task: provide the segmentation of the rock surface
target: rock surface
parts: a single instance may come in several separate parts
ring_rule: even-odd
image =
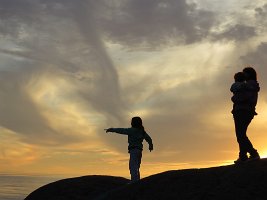
[[[133,184],[127,184],[129,180],[120,177],[100,176],[89,176],[63,180],[43,186],[28,196],[25,200],[86,200],[155,200],[159,199],[166,200],[170,199],[193,200],[226,200],[230,199],[237,200],[262,200],[267,199],[267,159],[261,159],[261,160],[248,163],[241,165],[233,165],[200,169],[175,170],[153,175]]]
[[[130,180],[123,178],[119,177],[105,176],[84,176],[82,177],[72,178],[60,180],[46,185],[36,190],[26,197],[25,200],[81,200],[85,199],[88,200],[93,199],[115,188],[118,188],[122,186],[127,184]]]

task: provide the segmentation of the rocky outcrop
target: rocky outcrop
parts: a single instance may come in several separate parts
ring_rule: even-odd
[[[262,200],[267,199],[267,158],[261,160],[252,162],[241,165],[233,165],[209,168],[199,169],[175,170],[153,175],[133,184],[129,184],[127,179],[117,177],[99,176],[89,176],[63,180],[45,186],[35,191],[26,198],[26,200],[86,200],[92,199],[95,200],[155,200],[159,199],[166,200],[170,199],[193,200],[252,200]]]

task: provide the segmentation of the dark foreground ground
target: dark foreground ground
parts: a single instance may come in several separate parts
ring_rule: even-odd
[[[249,163],[242,165],[234,165],[200,169],[175,170],[165,172],[147,177],[136,183],[132,184],[126,184],[130,181],[122,177],[101,176],[87,176],[62,180],[43,186],[32,193],[24,200],[155,200],[159,199],[166,200],[170,199],[189,200],[267,200],[267,158],[262,160]]]

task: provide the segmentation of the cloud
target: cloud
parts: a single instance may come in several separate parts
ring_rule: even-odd
[[[90,34],[98,29],[102,32],[102,34],[112,41],[121,43],[128,46],[140,46],[144,45],[156,47],[170,43],[192,43],[201,40],[206,37],[214,22],[215,16],[212,12],[198,8],[196,4],[189,4],[184,0],[175,1],[173,0],[161,1],[149,0],[145,2],[138,0],[134,1],[130,0],[124,1],[90,1],[92,0],[84,1],[64,1],[58,0],[54,1],[48,0],[47,1],[41,0],[35,1],[31,0],[21,1],[16,0],[11,3],[6,0],[1,0],[1,8],[2,26],[1,31],[2,35],[18,35],[26,26],[34,26],[46,31],[42,26],[46,18],[52,18],[55,16],[60,18],[71,19],[76,18],[77,23],[83,23],[79,25],[85,31],[89,23],[95,27],[90,27]],[[80,8],[85,10],[79,13]],[[8,29],[3,28],[8,24]]]
[[[230,27],[223,31],[223,33],[221,33],[215,36],[216,40],[222,40],[220,39],[238,41],[240,42],[245,41],[253,37],[257,36],[256,29],[256,28],[252,26],[248,26],[240,24],[236,24],[236,25]]]
[[[97,93],[92,98],[92,94],[81,90],[81,95],[92,102],[95,102],[94,105],[99,111],[105,112],[117,117],[117,119],[121,120],[121,107],[123,107],[122,102],[120,99],[120,91],[118,80],[117,72],[113,63],[106,50],[103,42],[99,35],[100,34],[97,30],[91,12],[94,11],[94,3],[90,2],[86,3],[83,1],[78,1],[73,9],[72,9],[75,20],[77,23],[82,35],[83,35],[87,44],[91,49],[90,53],[90,57],[93,56],[96,62],[94,69],[97,73],[96,75],[98,76],[95,81],[95,88],[99,88],[95,92]]]
[[[114,5],[110,5],[107,11],[102,13],[102,15],[98,16],[98,24],[101,30],[105,33],[106,37],[114,42],[118,42],[124,45],[132,47],[148,47],[157,48],[164,45],[175,44],[193,43],[202,40],[206,37],[214,22],[214,13],[204,10],[198,9],[196,4],[189,4],[183,0],[176,1],[172,0],[163,1],[153,0],[143,1],[139,0],[133,1],[127,0]]]
[[[39,104],[35,102],[30,91],[32,87],[36,87],[42,76],[37,76],[38,72],[41,73],[43,72],[35,69],[30,69],[25,66],[23,70],[15,71],[16,72],[1,71],[0,80],[1,85],[0,90],[1,103],[0,108],[1,112],[0,116],[0,120],[1,126],[16,133],[21,134],[23,140],[30,143],[50,145],[55,145],[61,143],[67,143],[75,141],[79,138],[78,137],[74,137],[69,134],[57,131],[50,124],[48,120],[44,115],[43,111]]]
[[[0,135],[1,141],[0,159],[0,163],[2,167],[2,172],[9,172],[16,171],[13,169],[19,170],[23,166],[30,164],[38,160],[39,148],[36,147],[38,146],[26,144],[20,141],[16,134],[13,133],[5,130],[1,128],[1,133],[5,133]],[[12,143],[10,142],[12,139]]]
[[[256,70],[259,78],[259,80],[261,87],[261,92],[265,97],[266,100],[266,94],[267,82],[265,78],[263,78],[267,76],[266,66],[267,66],[266,56],[267,50],[267,42],[261,42],[255,49],[249,52],[245,55],[241,57],[242,62],[247,65],[249,66],[253,66]]]
[[[266,19],[267,15],[267,4],[265,4],[261,7],[259,7],[255,8],[255,16],[259,18],[260,19]]]
[[[17,0],[13,1],[1,0],[1,6],[0,37],[3,45],[0,51],[2,57],[8,64],[1,69],[1,92],[2,101],[0,121],[1,126],[31,138],[27,141],[37,142],[40,137],[47,140],[40,140],[41,143],[57,143],[63,139],[71,141],[76,139],[70,134],[62,133],[53,127],[42,109],[44,105],[50,103],[43,101],[38,103],[33,99],[34,85],[43,85],[39,88],[42,92],[44,86],[43,81],[53,81],[57,77],[70,81],[73,86],[65,89],[71,89],[74,95],[77,95],[78,104],[85,109],[85,113],[93,112],[87,108],[92,108],[94,112],[102,113],[108,121],[124,121],[124,115],[127,108],[121,99],[120,88],[117,71],[107,51],[103,41],[103,35],[113,41],[117,41],[128,46],[132,45],[133,40],[140,40],[150,46],[166,42],[170,37],[180,41],[193,42],[204,37],[205,31],[209,29],[212,23],[209,18],[213,13],[197,9],[196,5],[188,4],[184,1],[167,1],[163,3],[159,1],[147,1],[144,5],[143,1],[127,1],[123,3],[119,2],[113,4],[106,1],[61,1],[40,1],[27,0],[22,2]],[[16,63],[17,69],[8,70],[10,63]],[[43,78],[50,73],[54,74],[49,78]],[[125,19],[123,15],[128,15]]]
[[[78,97],[73,99],[81,101],[76,103],[88,108],[92,108],[94,113],[96,111],[104,113],[107,118],[112,118],[118,120],[122,120],[121,108],[124,106],[120,99],[119,88],[117,73],[110,58],[105,49],[101,39],[96,30],[94,23],[86,19],[91,17],[87,15],[92,9],[90,2],[78,1],[74,4],[67,2],[38,1],[12,2],[1,0],[1,13],[3,25],[8,24],[11,28],[8,30],[1,31],[2,39],[7,41],[0,51],[2,59],[6,60],[7,65],[1,68],[1,94],[2,100],[0,122],[1,126],[23,135],[29,139],[28,142],[38,143],[38,142],[47,144],[80,140],[79,136],[73,136],[69,133],[63,133],[53,127],[38,104],[34,101],[32,92],[37,85],[41,85],[45,86],[42,81],[53,81],[53,79],[62,78],[71,82],[73,86],[63,89],[72,89],[74,94]],[[16,70],[9,70],[9,66],[12,62],[19,66]],[[43,78],[49,73],[54,75],[49,78]],[[67,33],[70,28],[73,32]],[[59,98],[55,95],[55,100]],[[69,96],[67,102],[71,100]],[[49,102],[41,102],[48,104]],[[50,8],[53,8],[50,13]]]

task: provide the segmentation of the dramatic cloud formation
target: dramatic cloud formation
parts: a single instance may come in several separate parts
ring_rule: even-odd
[[[258,75],[263,88],[265,89],[267,86],[267,80],[263,77],[266,77],[267,75],[266,67],[267,65],[266,55],[267,51],[267,42],[261,42],[254,51],[249,52],[247,55],[242,56],[242,60],[244,60],[244,63],[252,63],[257,66],[258,71]],[[265,101],[266,99],[266,95],[265,91],[262,91],[263,95],[265,95]]]
[[[223,39],[232,40],[241,41],[241,42],[251,38],[252,37],[256,36],[256,32],[254,27],[250,26],[243,25],[237,24],[233,27],[231,27],[224,32],[218,35],[218,39],[223,38]]]
[[[109,13],[109,15],[103,17],[99,24],[103,30],[108,36],[110,40],[111,38],[114,42],[118,42],[131,47],[137,46],[146,47],[150,46],[157,48],[165,44],[170,45],[185,43],[192,43],[201,40],[207,36],[211,27],[212,27],[214,20],[214,13],[204,10],[199,10],[196,4],[188,4],[185,0],[178,1],[170,0],[166,1],[150,0],[146,1],[138,0],[136,1],[118,1],[119,3],[115,6],[110,5],[112,10],[105,13]]]
[[[0,100],[0,125],[2,129],[0,136],[0,163],[12,163],[21,156],[26,158],[19,160],[19,165],[10,169],[6,166],[3,172],[35,172],[44,173],[46,167],[52,173],[64,172],[69,173],[114,173],[119,175],[122,168],[127,172],[127,158],[126,152],[127,142],[125,137],[105,134],[103,129],[112,126],[129,127],[131,116],[138,115],[143,118],[145,127],[154,139],[155,147],[155,154],[145,154],[146,159],[144,170],[146,174],[178,167],[197,167],[223,163],[235,158],[237,154],[231,111],[230,93],[229,88],[233,80],[233,74],[248,65],[254,66],[258,73],[261,90],[258,108],[260,112],[251,128],[260,151],[265,152],[262,133],[266,130],[264,118],[266,105],[266,62],[263,56],[267,53],[266,36],[266,24],[267,6],[262,0],[256,3],[248,1],[215,1],[157,0],[34,0],[0,0]],[[68,160],[76,160],[67,166]]]

